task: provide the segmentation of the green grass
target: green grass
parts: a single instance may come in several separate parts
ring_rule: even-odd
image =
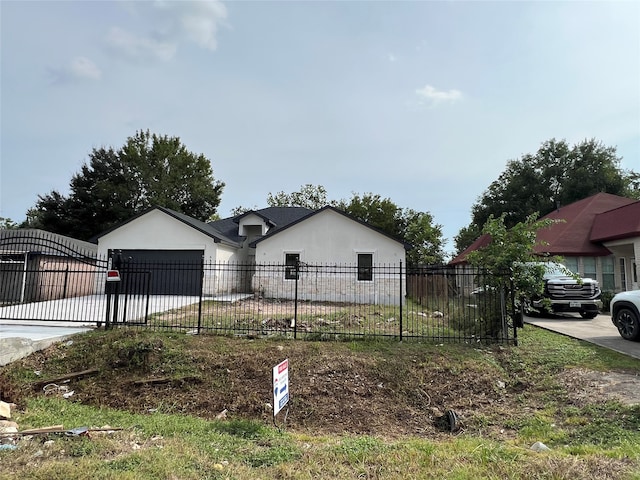
[[[339,344],[307,343],[308,352],[339,352],[343,355],[366,356],[369,367],[380,372],[381,380],[397,395],[416,395],[416,385],[406,385],[402,381],[416,370],[423,376],[410,377],[419,385],[443,376],[459,376],[470,382],[477,376],[506,382],[504,388],[492,383],[498,400],[501,392],[514,398],[516,406],[465,417],[465,428],[460,432],[433,437],[372,435],[332,435],[276,428],[268,422],[248,419],[208,420],[194,416],[173,414],[171,404],[146,414],[135,414],[128,411],[94,407],[59,398],[34,396],[14,418],[22,429],[62,424],[69,428],[82,426],[122,428],[112,433],[92,433],[90,438],[58,435],[37,436],[21,441],[15,451],[0,451],[0,479],[270,479],[365,478],[376,479],[565,479],[579,480],[595,478],[640,479],[640,407],[612,401],[568,405],[568,393],[557,376],[569,368],[640,373],[640,361],[592,345],[529,326],[520,332],[520,347],[495,347],[373,341],[350,341]],[[73,346],[61,347],[63,353],[47,367],[49,373],[83,369],[86,355],[102,356],[107,365],[125,363],[131,372],[160,368],[167,375],[195,374],[193,363],[183,354],[192,337],[178,334],[153,334],[118,330],[109,333],[110,343],[97,342],[105,333],[94,332],[74,338]],[[209,336],[205,348],[229,352],[241,345],[249,353],[274,346],[266,341],[235,343],[231,340]],[[27,384],[40,378],[31,369],[9,368],[2,372],[10,379]],[[530,446],[539,440],[552,449],[542,453],[531,452]]]
[[[62,412],[64,419],[124,425],[127,430],[91,437],[55,437],[51,446],[46,447],[36,438],[21,445],[17,451],[0,453],[3,468],[0,472],[0,478],[80,479],[85,478],[112,479],[178,478],[182,479],[271,478],[310,479],[314,478],[465,479],[485,478],[492,479],[515,478],[550,479],[573,478],[577,479],[598,478],[606,471],[609,478],[640,478],[638,451],[632,457],[610,444],[606,447],[590,444],[571,448],[555,447],[544,455],[532,452],[520,441],[498,441],[474,437],[460,436],[438,441],[418,438],[392,440],[369,436],[328,437],[282,432],[264,425],[233,421],[213,422],[185,416],[147,415],[129,415],[113,411],[100,411],[51,399],[44,399],[29,403],[28,413],[20,418],[21,422],[48,422]]]

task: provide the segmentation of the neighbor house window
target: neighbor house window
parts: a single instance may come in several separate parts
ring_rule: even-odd
[[[298,279],[298,268],[300,257],[300,253],[286,253],[285,256],[285,279]]]
[[[596,280],[597,278],[596,259],[593,257],[584,257],[583,262],[584,271],[583,273],[584,277],[589,278]]]
[[[625,258],[621,258],[619,259],[619,263],[621,282],[621,287],[623,291],[627,291],[626,272],[626,265]]]
[[[603,282],[602,283],[602,289],[606,291],[615,291],[615,266],[613,257],[604,257],[601,261]]]
[[[373,254],[369,253],[362,253],[358,255],[358,268],[357,279],[360,281],[373,281]]]
[[[576,274],[580,273],[579,272],[578,267],[578,258],[576,257],[565,257],[564,261],[564,265],[572,272]]]

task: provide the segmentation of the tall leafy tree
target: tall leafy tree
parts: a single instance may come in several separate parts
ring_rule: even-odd
[[[478,301],[480,312],[480,328],[490,336],[498,336],[503,332],[504,326],[502,322],[503,310],[500,302],[496,301],[496,295],[504,295],[504,298],[517,298],[521,304],[528,298],[539,296],[544,289],[544,267],[534,249],[539,244],[536,233],[540,230],[552,226],[555,222],[548,219],[538,219],[536,213],[526,217],[522,222],[518,222],[512,227],[507,227],[505,222],[506,214],[496,218],[491,215],[483,227],[482,233],[490,236],[491,240],[485,247],[469,253],[467,260],[471,265],[478,268],[480,291]],[[555,257],[546,260],[557,260]]]
[[[405,230],[406,224],[402,209],[388,198],[382,198],[379,194],[367,193],[361,195],[353,192],[352,197],[349,201],[343,200],[334,203],[335,207],[344,211],[350,215],[383,231],[390,235],[402,238]]]
[[[624,170],[621,166],[621,160],[617,155],[615,147],[609,147],[594,139],[590,139],[571,146],[564,140],[551,139],[543,143],[535,154],[527,154],[516,160],[509,161],[497,180],[492,183],[472,207],[472,220],[470,225],[461,230],[456,239],[456,246],[459,252],[468,246],[473,240],[468,232],[480,232],[490,217],[498,218],[502,217],[507,229],[524,221],[532,214],[545,215],[560,206],[569,204],[600,192],[604,192],[634,198],[640,198],[640,191],[637,173],[631,170]]]
[[[18,224],[9,218],[4,217],[0,217],[0,230],[9,230],[16,229],[18,228]]]
[[[320,185],[305,184],[298,191],[290,193],[280,192],[275,194],[269,193],[267,200],[268,206],[298,206],[316,210],[328,205],[332,206],[380,230],[389,235],[406,242],[412,246],[407,255],[407,263],[415,265],[440,263],[444,261],[442,226],[434,223],[434,219],[430,213],[401,208],[388,198],[383,198],[377,194],[369,193],[361,194],[353,193],[350,199],[328,201],[326,189]],[[234,210],[234,214],[244,213],[248,208],[239,207]]]
[[[401,239],[413,246],[407,253],[407,263],[413,265],[420,265],[440,263],[444,261],[442,226],[434,223],[434,219],[430,213],[401,208],[388,198],[383,198],[378,194],[367,193],[362,195],[354,193],[350,201],[342,200],[333,204],[352,216],[369,224],[396,238]]]
[[[320,185],[307,184],[302,186],[300,190],[289,194],[281,191],[275,194],[269,193],[267,199],[268,205],[274,207],[288,206],[293,207],[304,207],[312,210],[316,210],[322,208],[328,204],[326,189]]]
[[[69,196],[65,196],[56,191],[40,196],[35,207],[28,212],[26,226],[34,227],[86,240],[152,206],[164,206],[204,221],[214,215],[219,204],[224,184],[214,179],[210,161],[203,155],[189,152],[178,137],[161,136],[145,131],[137,131],[120,149],[106,148],[93,149],[88,160],[71,179]]]
[[[406,225],[403,239],[413,247],[407,253],[407,263],[411,265],[422,265],[443,263],[444,257],[444,247],[442,226],[434,223],[434,220],[431,214],[427,212],[418,212],[411,209],[405,209],[403,214],[405,219]]]
[[[455,248],[457,252],[461,252],[470,245],[481,235],[481,231],[473,223],[469,225],[461,228],[457,235],[453,239]]]

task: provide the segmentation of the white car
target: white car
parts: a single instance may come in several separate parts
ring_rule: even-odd
[[[611,301],[610,307],[612,322],[617,328],[621,336],[625,339],[635,341],[640,341],[640,290],[634,290],[617,293]]]

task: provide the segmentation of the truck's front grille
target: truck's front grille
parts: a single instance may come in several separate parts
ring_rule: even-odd
[[[563,284],[547,283],[547,289],[549,296],[553,299],[590,299],[596,297],[598,293],[597,288],[594,284],[590,283],[576,284]]]

